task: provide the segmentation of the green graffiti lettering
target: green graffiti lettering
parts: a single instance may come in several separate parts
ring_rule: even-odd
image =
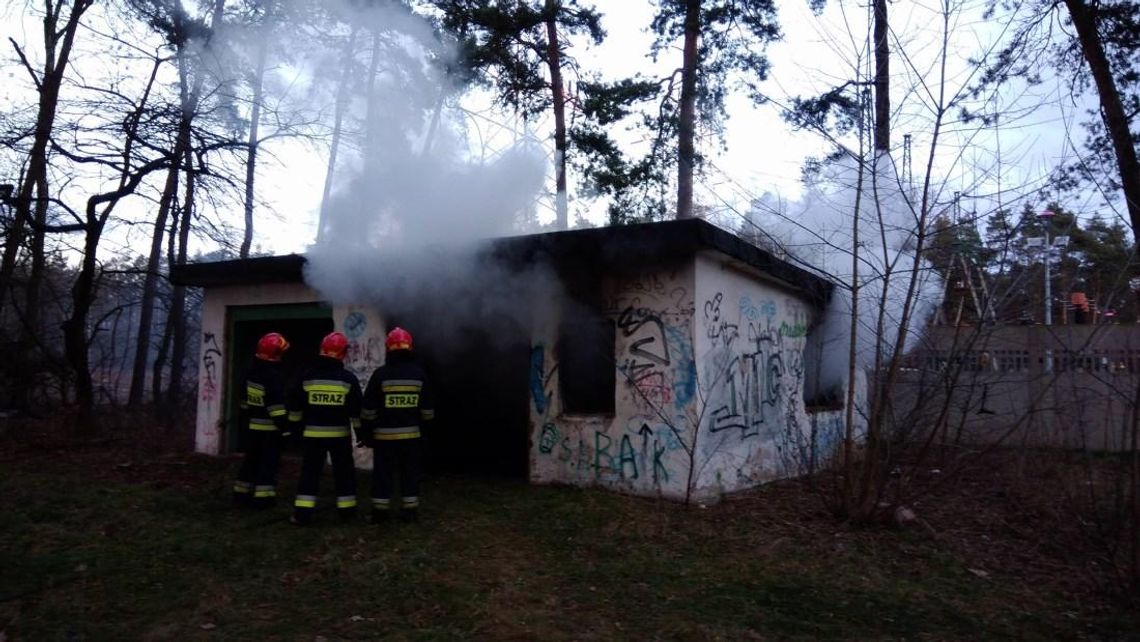
[[[555,443],[557,442],[559,435],[557,428],[553,423],[548,423],[543,426],[539,444],[539,451],[543,454],[551,454]]]
[[[659,441],[654,441],[654,471],[653,475],[655,484],[659,484],[663,482],[668,482],[669,475],[667,470],[661,461],[661,457],[666,451]]]
[[[807,334],[807,327],[804,323],[798,322],[789,325],[786,321],[781,323],[779,330],[779,334],[782,336],[792,338],[805,337]]]
[[[605,468],[610,469],[615,469],[613,456],[608,453],[608,449],[612,443],[612,439],[603,433],[595,430],[595,446],[594,467],[596,476],[602,470],[601,459],[604,455],[608,462]],[[602,439],[606,440],[604,446],[602,444]]]
[[[636,455],[629,436],[624,434],[621,442],[620,449],[620,457],[619,461],[620,471],[623,478],[634,479],[638,479],[638,471],[636,461]],[[632,475],[626,476],[626,468],[627,464],[632,466]]]

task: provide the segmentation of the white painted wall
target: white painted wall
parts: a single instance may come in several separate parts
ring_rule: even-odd
[[[614,416],[571,416],[564,413],[559,394],[557,330],[565,302],[539,310],[531,363],[531,479],[536,482],[605,487],[633,494],[713,502],[723,494],[799,473],[811,451],[811,424],[803,403],[803,351],[813,312],[810,304],[786,289],[732,265],[728,258],[710,251],[681,268],[619,275],[605,280],[606,315],[616,323],[615,352],[617,372]]]
[[[795,295],[711,251],[678,268],[615,275],[603,280],[605,314],[616,326],[614,351],[617,371],[614,415],[571,415],[564,412],[559,387],[558,326],[568,301],[556,297],[533,307],[530,385],[530,475],[532,482],[604,487],[631,494],[711,501],[726,493],[798,473],[812,451],[810,421],[803,404],[803,351],[814,308]],[[301,284],[211,288],[205,295],[196,443],[198,452],[219,453],[224,371],[226,305],[318,302],[317,293]],[[353,306],[333,307],[334,326],[351,338],[347,364],[363,385],[384,359],[385,320],[375,309]],[[370,450],[358,449],[357,465],[371,467]],[[834,416],[816,418],[834,423]]]
[[[384,342],[387,331],[385,323],[379,313],[371,307],[338,305],[333,307],[333,319],[335,329],[345,334],[350,341],[345,363],[346,368],[358,377],[362,391],[366,387],[372,372],[384,362],[385,356]],[[372,465],[372,448],[354,448],[354,457],[357,467],[371,469]]]
[[[196,423],[195,450],[202,453],[219,454],[222,446],[222,436],[227,369],[225,360],[227,353],[227,307],[237,306],[318,302],[320,298],[315,291],[301,283],[283,283],[246,286],[211,287],[205,289],[201,320],[201,340]]]
[[[704,497],[747,488],[769,480],[800,474],[811,453],[811,425],[804,406],[804,345],[815,314],[810,304],[785,289],[755,276],[751,270],[714,253],[703,253],[696,259],[697,325],[695,348],[701,405],[696,410],[702,421],[695,461],[695,495]]]
[[[317,303],[322,300],[316,291],[301,283],[283,283],[251,286],[212,287],[205,290],[202,314],[202,335],[198,387],[195,450],[202,453],[220,454],[223,444],[224,392],[227,388],[228,369],[225,360],[227,353],[227,309],[232,306]],[[382,317],[376,310],[367,307],[338,305],[332,308],[334,327],[345,334],[350,340],[346,366],[359,377],[362,389],[374,369],[383,363],[386,329]],[[356,464],[366,468],[371,467],[371,449],[356,449]]]
[[[616,323],[615,354],[617,366],[614,416],[572,416],[564,414],[561,406],[556,339],[562,303],[539,311],[531,364],[531,480],[540,483],[556,482],[584,486],[600,486],[629,493],[685,499],[688,486],[689,458],[687,449],[695,432],[691,409],[695,386],[692,346],[694,308],[692,264],[675,269],[618,275],[603,281],[606,315]]]

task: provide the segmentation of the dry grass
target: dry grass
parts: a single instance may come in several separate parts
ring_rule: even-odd
[[[858,529],[835,523],[802,481],[774,484],[705,509],[572,488],[536,487],[512,481],[436,476],[426,480],[422,523],[383,527],[337,524],[327,509],[313,528],[298,529],[285,523],[286,508],[261,513],[235,512],[227,502],[234,461],[183,454],[177,439],[157,433],[143,439],[108,441],[73,448],[57,442],[9,450],[0,466],[0,492],[10,507],[0,513],[0,567],[6,570],[0,594],[0,628],[9,639],[283,640],[386,639],[602,640],[625,639],[1128,639],[1140,631],[1135,615],[1109,601],[1095,575],[1095,553],[1074,546],[1063,515],[1026,500],[1017,467],[985,465],[920,497],[914,507],[931,530]],[[283,470],[283,480],[296,479],[295,460]]]

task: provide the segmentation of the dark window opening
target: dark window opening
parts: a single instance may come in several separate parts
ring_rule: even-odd
[[[559,349],[559,377],[563,412],[571,414],[613,414],[615,410],[615,396],[616,374],[614,357],[615,343],[615,326],[613,320],[598,318],[564,322],[560,327],[558,343]]]

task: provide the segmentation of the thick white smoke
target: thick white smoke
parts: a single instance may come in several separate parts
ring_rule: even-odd
[[[812,180],[800,202],[778,203],[766,194],[753,209],[752,222],[791,258],[821,272],[838,284],[823,319],[813,333],[815,344],[808,349],[818,355],[816,376],[808,376],[808,395],[835,389],[847,379],[851,339],[852,284],[859,283],[856,341],[856,366],[865,370],[875,367],[876,354],[889,358],[899,336],[905,303],[913,280],[915,286],[903,351],[913,346],[942,298],[942,279],[923,260],[918,264],[917,281],[912,278],[919,221],[917,209],[901,184],[892,158],[882,155],[873,169],[866,165],[861,173],[857,160],[848,158],[830,163]],[[853,254],[857,244],[858,266],[853,266]]]
[[[428,57],[450,56],[442,42],[424,39],[431,30],[398,8],[399,20],[385,21],[384,12],[370,11],[364,24],[383,24],[383,52],[371,95],[367,95],[368,78],[355,79],[349,117],[359,133],[350,141],[358,152],[346,154],[342,147],[332,195],[319,241],[307,249],[306,281],[333,303],[374,303],[389,315],[424,316],[464,317],[472,322],[501,313],[507,300],[528,290],[539,276],[515,274],[478,255],[486,239],[512,234],[518,221],[530,219],[545,175],[546,158],[534,142],[522,141],[495,153],[488,161],[469,152],[461,122],[447,116],[458,110],[438,111],[444,97],[455,93]],[[502,291],[502,302],[488,290]]]

